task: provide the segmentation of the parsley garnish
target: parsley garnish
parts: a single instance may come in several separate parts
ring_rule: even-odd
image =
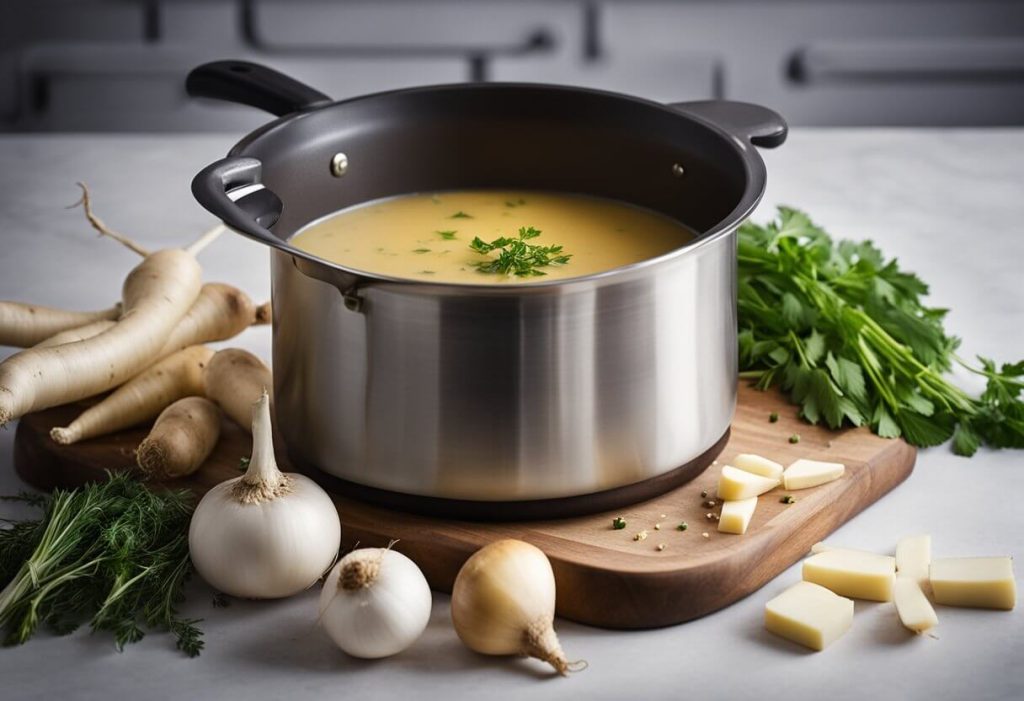
[[[866,425],[882,437],[900,437],[917,446],[934,446],[953,438],[953,452],[969,457],[983,444],[995,448],[1024,448],[1024,361],[999,365],[986,358],[979,358],[980,367],[969,365],[955,354],[960,340],[946,333],[942,323],[946,310],[925,306],[920,299],[928,293],[928,286],[914,274],[901,269],[870,242],[834,241],[802,212],[782,206],[776,220],[762,227],[749,222],[740,227],[738,247],[738,296],[741,374],[763,389],[778,384],[797,405],[804,420],[837,428],[845,424]],[[955,362],[988,379],[981,397],[972,397],[944,377]]]
[[[526,204],[526,200],[522,198],[518,198],[517,200],[510,200],[505,202],[505,207],[513,208],[524,205]]]
[[[452,240],[456,239],[457,230],[439,230],[435,232],[443,238],[441,239],[448,240]]]
[[[470,219],[474,217],[460,210],[448,218],[452,219]]]
[[[416,248],[418,249],[413,249],[412,252],[418,254],[423,254],[428,252],[432,249],[426,248]]]
[[[32,637],[41,622],[60,634],[70,633],[87,619],[93,631],[111,631],[119,650],[145,636],[142,626],[170,631],[176,638],[178,648],[190,656],[198,655],[204,644],[195,620],[182,618],[175,609],[183,598],[183,587],[192,570],[188,547],[188,533],[194,498],[185,491],[151,491],[126,474],[112,474],[108,480],[68,491],[58,490],[46,496],[28,495],[12,498],[40,506],[45,512],[40,520],[15,522],[11,528],[0,529],[0,623],[6,631],[5,644],[20,644]]]
[[[518,233],[518,238],[500,237],[488,243],[476,236],[469,247],[479,254],[486,254],[494,251],[498,252],[498,257],[488,262],[474,263],[480,273],[495,273],[520,277],[531,276],[541,276],[547,274],[537,268],[552,265],[562,265],[569,261],[571,254],[564,254],[562,245],[544,246],[527,243],[528,240],[538,237],[543,232],[532,227],[521,227]]]

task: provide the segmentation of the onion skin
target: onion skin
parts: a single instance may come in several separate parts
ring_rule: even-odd
[[[428,583],[416,564],[406,556],[391,549],[367,548],[350,552],[335,566],[325,580],[319,603],[319,622],[338,647],[351,656],[367,659],[375,659],[395,655],[412,645],[424,632],[430,617],[432,598]]]
[[[289,492],[280,497],[260,503],[240,503],[233,495],[234,487],[242,478],[235,478],[217,485],[205,495],[193,515],[189,536],[190,550],[196,570],[212,586],[230,596],[253,599],[271,599],[292,596],[314,585],[334,560],[340,545],[340,522],[331,498],[313,481],[303,475],[285,473],[289,480]]]
[[[549,561],[541,550],[523,541],[505,539],[489,544],[470,557],[457,575],[452,594],[451,606],[453,623],[459,637],[466,646],[479,653],[491,655],[521,655],[533,657],[549,663],[562,675],[566,675],[572,665],[566,659],[553,628],[555,605],[555,580]]]
[[[247,471],[243,476],[220,483],[204,495],[192,517],[189,533],[189,547],[194,567],[206,581],[223,592],[236,597],[262,599],[290,596],[310,587],[327,571],[337,555],[341,533],[338,514],[330,495],[304,475],[280,472],[274,458],[268,393],[264,390],[252,409],[253,452]]]

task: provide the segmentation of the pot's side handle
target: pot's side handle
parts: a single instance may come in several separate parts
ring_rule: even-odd
[[[357,294],[362,282],[358,276],[335,269],[277,236],[268,229],[278,221],[283,209],[283,203],[275,193],[261,184],[262,163],[257,159],[249,157],[227,157],[211,164],[198,173],[192,181],[191,189],[194,197],[203,207],[229,227],[247,237],[291,255],[297,268],[304,274],[335,286],[343,295],[346,307],[353,311],[359,311],[363,302]]]
[[[301,82],[263,65],[244,61],[227,60],[207,63],[199,66],[189,73],[186,80],[186,91],[190,96],[218,99],[252,106],[279,116],[320,106],[332,102],[328,96]]]
[[[197,174],[191,184],[192,193],[199,203],[228,226],[249,237],[276,248],[291,249],[288,245],[269,230],[281,215],[283,204],[277,195],[260,184],[262,165],[258,159],[247,157],[228,157],[212,163]],[[231,193],[242,194],[234,200]]]
[[[722,100],[707,100],[669,104],[670,108],[691,115],[720,127],[739,138],[763,148],[774,148],[784,143],[788,133],[788,125],[781,115],[767,108],[755,104]]]

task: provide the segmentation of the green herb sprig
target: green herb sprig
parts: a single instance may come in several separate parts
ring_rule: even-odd
[[[498,251],[497,257],[487,262],[474,263],[480,273],[491,273],[521,277],[547,275],[537,268],[566,264],[572,256],[564,253],[562,245],[542,246],[527,242],[541,235],[541,231],[532,227],[521,227],[518,232],[518,238],[500,237],[488,243],[475,236],[469,247],[477,253],[485,255],[494,251]]]
[[[190,656],[197,656],[204,645],[196,620],[182,618],[175,609],[183,598],[183,587],[192,570],[188,550],[188,527],[193,508],[191,495],[184,491],[152,492],[128,475],[112,475],[108,481],[68,491],[57,490],[50,495],[26,495],[10,498],[43,507],[42,519],[16,522],[0,530],[0,626],[5,630],[5,645],[25,643],[43,623],[59,634],[70,633],[86,620],[94,631],[113,632],[117,650],[144,637],[143,626],[170,631],[176,638],[178,648]]]
[[[920,299],[928,293],[928,286],[914,274],[901,269],[870,242],[834,241],[803,212],[780,206],[777,219],[763,226],[747,222],[739,229],[738,274],[739,343],[741,374],[763,389],[778,385],[799,406],[802,418],[831,427],[867,425],[882,437],[900,437],[917,446],[934,446],[953,438],[953,452],[969,457],[983,444],[995,448],[1024,448],[1024,361],[1000,365],[981,357],[979,366],[969,365],[955,354],[960,340],[946,333],[942,323],[947,310],[925,306]],[[980,397],[972,397],[944,377],[955,362],[986,378],[987,387]]]

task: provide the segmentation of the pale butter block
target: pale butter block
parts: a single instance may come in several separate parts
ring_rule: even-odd
[[[917,633],[924,633],[937,625],[938,619],[933,607],[924,594],[916,579],[898,574],[894,583],[893,598],[900,620],[905,627]]]
[[[736,501],[758,496],[778,486],[779,480],[750,473],[726,464],[722,469],[717,490],[717,497],[727,501]]]
[[[781,480],[784,469],[782,465],[755,454],[739,454],[729,463],[733,466],[741,470],[773,479],[777,480]]]
[[[722,532],[742,535],[746,532],[757,505],[757,496],[746,499],[734,501],[724,501],[718,524],[718,531]]]
[[[895,558],[871,553],[848,550],[832,550],[813,555],[803,562],[803,580],[821,585],[840,595],[854,598],[881,601],[891,601],[895,572]]]
[[[930,579],[935,603],[952,606],[988,608],[1009,610],[1015,608],[1016,586],[1012,569],[1012,559],[1008,557],[975,557],[971,558],[953,558],[933,560],[930,567]]]
[[[854,610],[854,602],[836,594],[821,586],[808,582],[799,582],[768,602],[765,607],[765,626],[770,632],[815,650],[822,650],[845,633],[851,627]]]
[[[783,476],[783,483],[786,490],[795,490],[813,487],[833,481],[839,478],[844,474],[845,466],[839,463],[824,462],[805,459],[798,459],[785,469]]]
[[[929,568],[931,561],[931,538],[928,534],[903,538],[896,545],[896,563],[898,576],[912,578],[920,584],[926,581],[929,577]]]

